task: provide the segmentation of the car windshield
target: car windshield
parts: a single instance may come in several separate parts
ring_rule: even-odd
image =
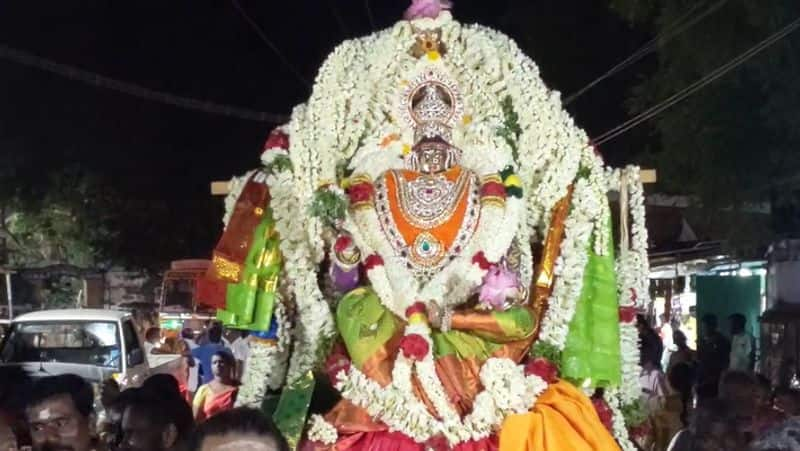
[[[98,321],[70,321],[62,322],[18,323],[13,325],[0,353],[4,362],[12,363],[35,362],[54,362],[80,364],[86,364],[119,369],[121,364],[120,359],[120,346],[116,322]]]

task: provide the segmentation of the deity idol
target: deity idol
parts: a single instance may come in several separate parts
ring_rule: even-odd
[[[411,14],[392,29],[342,44],[323,65],[308,103],[295,109],[290,123],[272,132],[262,157],[265,167],[231,183],[225,232],[216,249],[210,277],[228,282],[226,302],[217,315],[228,327],[252,330],[252,354],[238,402],[268,408],[293,447],[324,450],[595,450],[632,449],[621,409],[639,397],[636,338],[632,315],[646,296],[646,234],[636,169],[606,170],[585,137],[562,110],[558,96],[544,88],[535,66],[504,36],[481,27],[461,26],[447,11],[422,8],[427,14]],[[616,259],[606,192],[612,189],[631,199],[633,242],[624,236]],[[342,398],[331,410],[307,416],[313,390],[324,372]],[[583,392],[602,388],[591,401]]]

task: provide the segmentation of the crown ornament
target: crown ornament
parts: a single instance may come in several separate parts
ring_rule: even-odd
[[[405,125],[414,131],[414,140],[415,144],[426,138],[440,138],[450,143],[452,136],[452,131],[461,120],[463,116],[463,98],[456,83],[443,73],[435,69],[427,69],[406,85],[400,95],[398,108],[401,118]]]

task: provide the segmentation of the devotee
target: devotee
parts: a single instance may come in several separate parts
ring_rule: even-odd
[[[192,431],[193,426],[187,405],[180,399],[173,396],[168,398],[160,397],[144,388],[126,406],[121,426],[122,438],[119,449],[123,451],[170,451],[182,449]]]
[[[664,375],[658,367],[658,362],[648,355],[641,354],[641,360],[642,370],[640,376],[640,384],[642,388],[642,394],[641,399],[648,414],[651,415],[661,409],[666,391],[666,385]]]
[[[9,366],[0,368],[0,415],[0,428],[2,428],[0,444],[13,441],[15,445],[20,446],[31,445],[24,410],[32,383],[30,376],[21,367]]]
[[[699,404],[694,414],[689,428],[680,432],[675,436],[667,449],[669,451],[740,451],[746,448],[746,439],[742,431],[738,428],[730,405],[727,401],[719,399],[712,399]]]
[[[213,355],[220,351],[226,350],[226,346],[222,343],[222,329],[218,324],[214,324],[207,330],[208,343],[199,346],[192,351],[192,355],[200,365],[201,380],[203,384],[207,384],[214,378],[211,366],[211,360]]]
[[[702,316],[702,338],[698,348],[698,357],[700,368],[700,373],[699,382],[702,384],[717,385],[723,371],[728,368],[730,353],[730,343],[718,330],[718,325],[717,316],[710,314]]]
[[[220,414],[210,419],[198,427],[192,441],[191,451],[241,450],[256,451],[288,451],[288,447],[284,439],[269,418],[256,409],[246,408],[237,408]]]
[[[636,326],[638,331],[640,344],[640,354],[642,358],[654,362],[656,365],[660,365],[663,352],[663,344],[657,333],[651,326],[644,315],[638,314],[636,317]]]
[[[676,350],[670,354],[669,362],[667,366],[667,373],[673,367],[678,364],[683,363],[687,364],[694,373],[697,362],[696,352],[690,348],[687,343],[687,336],[680,330],[675,329],[673,333],[673,340]]]
[[[170,374],[156,374],[148,377],[142,385],[142,389],[160,399],[185,399],[180,387],[179,381],[175,377]]]
[[[746,317],[740,313],[735,313],[729,317],[731,329],[731,345],[729,361],[729,369],[739,371],[752,371],[754,362],[754,338],[745,330],[746,326]]]
[[[89,451],[99,449],[98,444],[91,442],[90,427],[93,417],[93,388],[85,381],[77,375],[68,374],[41,378],[34,383],[26,410],[26,415],[31,435],[34,450],[39,451],[61,450],[68,451]]]
[[[231,343],[231,350],[236,360],[236,372],[235,372],[237,379],[242,380],[246,366],[247,358],[248,360],[250,354],[249,335],[249,331],[241,330],[238,337]]]
[[[211,367],[213,374],[212,380],[198,389],[193,402],[193,411],[195,420],[199,423],[219,413],[234,408],[239,383],[234,379],[235,360],[232,354],[227,350],[221,350],[214,354],[211,361]]]
[[[190,394],[195,393],[200,384],[199,373],[200,364],[193,359],[193,364],[189,368],[189,372],[187,382],[187,388]],[[182,341],[188,346],[190,354],[198,346],[194,338],[194,333],[193,329],[187,327],[187,328],[182,329],[181,334]]]
[[[800,451],[800,418],[790,418],[782,423],[778,426],[768,431],[762,436],[758,438],[747,448],[751,451]]]
[[[146,355],[162,353],[159,348],[160,330],[155,327],[150,327],[145,331],[144,351]]]
[[[99,426],[99,437],[109,451],[117,451],[122,441],[122,421],[125,410],[130,403],[140,394],[142,388],[131,388],[121,392],[110,404],[106,409],[106,414],[104,419]]]

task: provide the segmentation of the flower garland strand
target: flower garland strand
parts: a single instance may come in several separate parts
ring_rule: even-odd
[[[587,178],[579,178],[575,183],[572,208],[565,222],[565,237],[561,246],[561,253],[556,262],[554,271],[556,280],[538,339],[563,351],[571,320],[583,285],[583,274],[588,261],[587,250],[594,226],[594,220],[601,215],[602,207],[594,189]]]

